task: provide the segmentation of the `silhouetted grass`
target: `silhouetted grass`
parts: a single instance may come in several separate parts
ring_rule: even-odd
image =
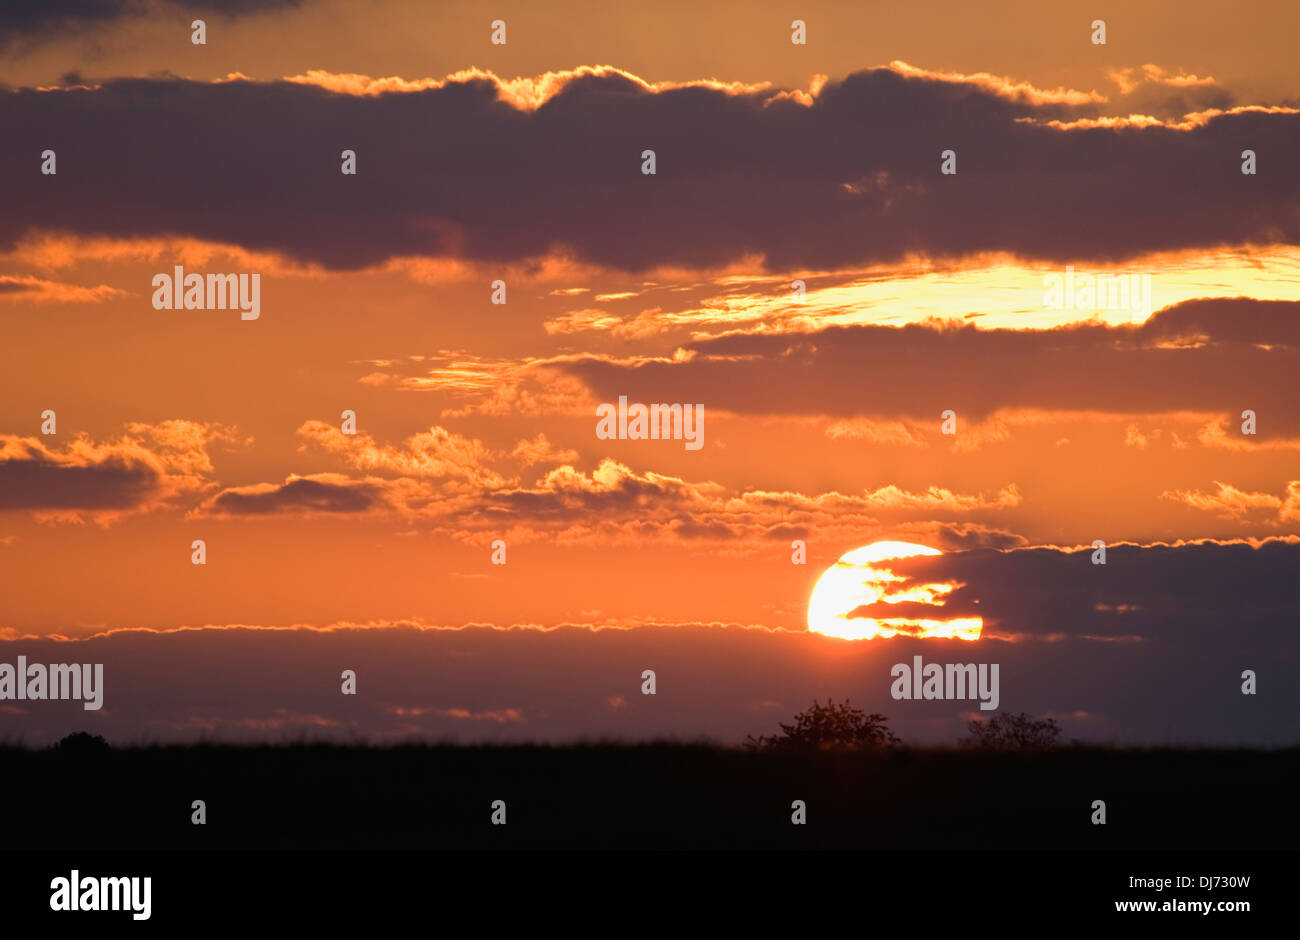
[[[1300,749],[1267,751],[1066,747],[1026,753],[904,747],[855,753],[758,753],[701,743],[584,743],[562,746],[344,745],[304,742],[281,746],[197,745],[147,746],[74,753],[0,745],[0,772],[9,783],[4,841],[11,848],[377,848],[466,849],[515,848],[1122,848],[1167,849],[1294,848],[1300,828],[1295,795],[1300,778]],[[507,826],[490,825],[491,802],[507,802]],[[808,825],[791,825],[791,801],[806,801]],[[191,825],[191,801],[206,801],[207,826]],[[1106,800],[1108,825],[1091,825],[1091,803]]]

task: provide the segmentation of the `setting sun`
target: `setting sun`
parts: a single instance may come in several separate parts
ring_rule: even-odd
[[[982,617],[941,619],[906,617],[867,617],[863,610],[878,604],[912,603],[942,608],[946,596],[961,585],[957,582],[919,583],[897,574],[883,562],[919,556],[937,556],[943,553],[935,548],[906,542],[882,541],[846,553],[819,578],[809,599],[808,626],[811,631],[847,639],[868,639],[901,634],[920,637],[978,639],[982,629]]]

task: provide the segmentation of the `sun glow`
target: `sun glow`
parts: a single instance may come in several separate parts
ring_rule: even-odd
[[[810,631],[847,639],[866,639],[902,635],[939,638],[978,639],[982,630],[982,617],[942,619],[907,617],[867,617],[854,613],[871,605],[908,603],[942,607],[948,595],[962,585],[956,582],[919,583],[896,573],[884,562],[912,557],[942,555],[940,550],[917,544],[893,541],[882,541],[848,552],[821,575],[810,597],[807,620]]]

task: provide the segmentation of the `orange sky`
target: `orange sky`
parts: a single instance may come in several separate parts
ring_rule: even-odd
[[[1291,46],[1300,13],[1291,2],[1234,6],[1137,3],[1083,12],[1045,4],[907,6],[804,3],[809,45],[792,46],[785,4],[546,5],[503,2],[488,18],[472,3],[314,3],[240,19],[210,16],[207,46],[190,44],[186,11],[162,2],[151,16],[7,31],[0,81],[33,119],[0,120],[9,221],[0,232],[0,502],[0,629],[14,636],[86,636],[108,628],[409,622],[448,625],[723,623],[803,630],[813,582],[846,551],[880,540],[919,542],[949,552],[1300,536],[1294,311],[1300,269],[1294,180],[1300,83]],[[235,311],[153,309],[151,278],[180,264],[192,272],[260,272],[261,318],[243,322]],[[550,141],[602,160],[604,94],[641,104],[662,169],[644,178],[634,148],[625,167],[576,168],[574,190],[546,160]],[[618,397],[705,406],[705,445],[597,438],[595,407]],[[1151,310],[1051,309],[1043,278],[1074,272],[1150,275]],[[1134,179],[1111,170],[1112,196],[1076,167],[1050,181],[1053,152],[1133,146]],[[314,115],[302,125],[322,133],[320,168],[285,150],[260,102]],[[745,181],[796,175],[800,159],[827,175],[790,183],[785,229],[766,202],[745,219]],[[363,208],[395,174],[377,132],[426,170],[386,215]],[[464,123],[415,122],[396,134],[371,108],[462,107]],[[846,217],[822,251],[820,210],[862,205],[871,224]],[[175,153],[124,128],[155,107]],[[735,117],[768,144],[731,144],[712,128]],[[844,133],[790,141],[804,114]],[[357,186],[334,172],[343,146],[359,149]],[[319,189],[292,210],[267,210],[301,182]],[[939,151],[951,138],[960,155],[957,177],[939,175]],[[1019,205],[1007,160],[1037,180]],[[1238,173],[1242,148],[1260,149],[1260,176]],[[1005,187],[1006,216],[990,211],[980,188]],[[365,95],[366,78],[398,77],[389,96]],[[508,20],[507,46],[488,44],[490,18]],[[458,162],[479,141],[501,164]],[[40,176],[38,154],[58,149],[58,175]],[[1088,42],[1091,18],[1108,20],[1108,45]],[[723,209],[707,203],[709,187],[736,186]],[[916,101],[934,103],[936,117],[911,125]],[[207,541],[207,566],[190,564],[190,542]],[[1240,433],[1242,410],[1258,412],[1258,435]],[[1163,179],[1201,200],[1162,199]],[[344,409],[357,412],[357,435],[339,432]],[[1025,128],[1026,150],[1006,144],[1007,128]],[[807,542],[807,564],[791,563],[793,539]],[[57,434],[40,433],[45,409],[57,412]],[[505,305],[490,303],[496,278],[509,288]],[[507,543],[507,564],[490,563],[496,539]],[[849,104],[882,101],[860,122]],[[1148,115],[1116,129],[1101,119]],[[602,63],[622,71],[569,75]],[[950,407],[958,433],[941,433]]]

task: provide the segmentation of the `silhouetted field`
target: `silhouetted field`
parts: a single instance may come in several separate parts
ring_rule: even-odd
[[[1140,750],[1065,748],[1032,754],[902,748],[876,753],[775,754],[682,744],[485,747],[433,746],[366,747],[306,745],[147,747],[78,754],[0,747],[0,772],[8,783],[4,837],[8,849],[358,848],[465,849],[521,848],[1160,849],[1294,848],[1300,834],[1300,751]],[[491,825],[491,803],[499,798],[507,803],[507,825]],[[807,803],[807,825],[791,825],[791,802]],[[206,801],[207,825],[191,825],[193,800]],[[1091,825],[1092,802],[1106,801],[1107,825]]]

